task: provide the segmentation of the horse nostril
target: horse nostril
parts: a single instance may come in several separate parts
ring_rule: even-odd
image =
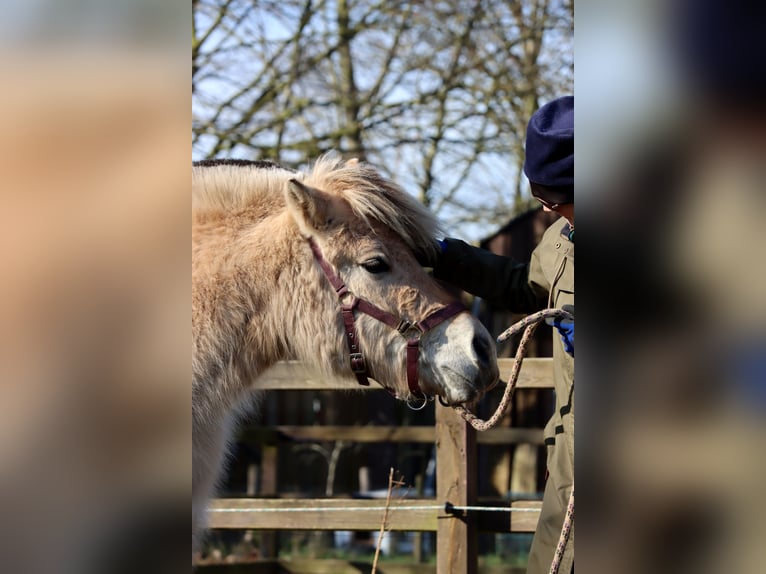
[[[488,340],[482,337],[476,336],[473,340],[473,348],[479,362],[482,367],[487,367],[490,362],[490,346]]]

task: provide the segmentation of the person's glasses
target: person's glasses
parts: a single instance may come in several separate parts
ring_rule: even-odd
[[[540,202],[543,206],[548,208],[549,209],[554,210],[558,208],[561,204],[559,203],[550,203],[544,200],[539,197],[535,197],[536,200]]]

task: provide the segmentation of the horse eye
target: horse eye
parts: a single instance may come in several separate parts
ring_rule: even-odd
[[[361,263],[361,266],[367,271],[373,274],[383,273],[390,270],[388,263],[380,257],[375,257]]]

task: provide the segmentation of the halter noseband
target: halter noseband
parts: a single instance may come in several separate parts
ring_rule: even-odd
[[[355,309],[384,323],[397,331],[405,338],[408,331],[415,330],[417,335],[407,339],[406,359],[407,363],[407,381],[410,392],[413,396],[427,400],[418,383],[418,366],[420,338],[425,333],[450,318],[466,310],[460,302],[454,302],[435,311],[422,320],[413,323],[395,316],[363,299],[356,297],[347,287],[324,257],[320,249],[313,238],[307,238],[313,254],[339,298],[345,333],[349,350],[350,366],[359,384],[365,386],[369,386],[368,377],[372,376],[360,348],[355,325]],[[344,304],[343,300],[346,295],[350,296],[350,302]]]

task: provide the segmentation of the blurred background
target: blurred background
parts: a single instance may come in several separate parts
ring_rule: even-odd
[[[0,245],[0,571],[21,573],[158,572],[188,570],[188,535],[191,464],[189,368],[189,335],[188,164],[188,7],[173,2],[27,1],[2,2],[0,66],[4,75],[0,98]]]
[[[766,437],[766,308],[763,301],[766,273],[758,248],[764,237],[766,132],[764,128],[764,6],[760,2],[579,2],[577,9],[577,190],[581,253],[578,281],[581,353],[577,363],[579,413],[577,437],[578,526],[577,561],[589,572],[762,572],[759,546],[766,533],[763,442]]]

